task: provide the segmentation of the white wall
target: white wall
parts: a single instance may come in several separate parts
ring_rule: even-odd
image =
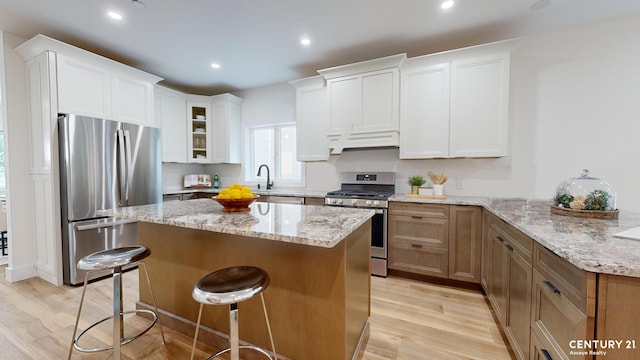
[[[524,116],[525,111],[530,111],[536,124],[534,195],[540,197],[553,192],[560,181],[578,174],[581,168],[588,168],[593,176],[606,179],[617,191],[619,208],[640,211],[640,192],[637,185],[640,178],[640,140],[640,49],[637,44],[640,31],[640,16],[635,16],[591,26],[546,34],[529,39],[519,53],[521,72],[536,73],[528,85],[532,88],[529,108],[516,108],[517,116]]]
[[[4,72],[5,84],[5,95],[3,103],[3,115],[6,119],[5,126],[7,179],[8,225],[10,247],[9,254],[9,264],[4,276],[10,281],[15,281],[32,277],[37,274],[35,266],[35,242],[32,222],[34,214],[31,210],[32,196],[29,177],[30,165],[29,157],[30,151],[29,128],[27,112],[27,100],[26,79],[24,61],[13,49],[26,40],[8,33],[0,33],[3,37],[0,45],[3,49],[0,70]]]
[[[512,56],[509,153],[507,157],[494,159],[398,160],[398,149],[349,151],[333,156],[326,162],[309,162],[306,167],[306,187],[315,190],[335,190],[339,185],[339,172],[353,170],[396,171],[398,176],[397,192],[409,192],[406,179],[411,175],[446,172],[451,179],[445,186],[445,193],[459,195],[552,199],[557,184],[587,168],[593,176],[604,178],[617,189],[619,209],[640,211],[640,191],[635,190],[640,174],[640,165],[636,158],[640,153],[640,141],[636,140],[640,132],[640,50],[637,46],[637,35],[640,31],[640,16],[634,16],[613,21],[530,36]],[[247,124],[287,122],[295,115],[295,89],[286,83],[243,92],[243,123]],[[456,189],[456,179],[461,179],[463,189]]]

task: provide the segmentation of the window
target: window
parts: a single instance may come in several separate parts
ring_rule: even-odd
[[[270,180],[276,184],[275,186],[302,186],[304,181],[303,176],[303,164],[296,160],[296,128],[295,124],[283,124],[278,126],[254,127],[248,128],[248,146],[247,167],[245,171],[245,179],[249,182],[266,183],[266,174],[263,170],[260,177],[257,176],[257,172],[260,165],[265,164],[270,168]]]

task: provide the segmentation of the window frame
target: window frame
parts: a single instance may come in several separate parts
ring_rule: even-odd
[[[305,172],[306,174],[305,162],[297,161],[297,138],[296,141],[296,162],[300,163],[300,180],[284,180],[279,178],[280,170],[282,166],[281,162],[280,149],[281,130],[284,128],[294,128],[296,131],[296,139],[298,135],[297,130],[297,124],[293,122],[282,123],[266,125],[254,125],[245,127],[245,139],[247,139],[245,149],[246,153],[245,158],[246,164],[244,174],[244,183],[249,186],[256,186],[260,184],[262,190],[266,190],[266,180],[264,173],[259,179],[256,175],[260,164],[256,163],[254,155],[254,148],[255,144],[254,139],[255,129],[272,129],[274,132],[273,156],[271,160],[274,164],[270,166],[270,181],[274,183],[274,187],[279,188],[296,188],[305,186]]]

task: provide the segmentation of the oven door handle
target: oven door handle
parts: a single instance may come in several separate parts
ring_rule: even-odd
[[[375,214],[384,214],[384,209],[373,209],[375,210]]]

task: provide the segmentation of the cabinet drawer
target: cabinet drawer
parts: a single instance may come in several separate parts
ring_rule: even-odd
[[[513,251],[519,255],[528,262],[531,263],[531,259],[533,246],[533,240],[499,219],[494,219],[496,220],[492,223],[492,227],[495,231],[495,235],[499,241],[505,245],[508,249]]]
[[[531,340],[530,357],[531,360],[558,360],[566,357],[561,357],[560,353],[552,346],[548,340],[544,335],[538,336],[538,334],[534,331],[531,336]]]
[[[389,242],[402,242],[408,244],[414,244],[419,248],[424,247],[448,249],[448,219],[421,218],[410,216],[404,216],[390,215],[388,223]]]
[[[550,251],[543,246],[536,243],[534,249],[533,263],[534,269],[542,275],[546,281],[550,282],[554,286],[581,311],[591,317],[595,317],[595,274],[580,269]]]
[[[397,202],[391,202],[389,205],[389,215],[398,215],[413,216],[419,218],[434,218],[449,219],[449,205],[428,204]]]
[[[419,274],[445,278],[448,278],[448,250],[441,248],[433,248],[425,246],[421,246],[419,243],[403,241],[389,241],[389,268]]]
[[[531,320],[533,331],[537,333],[539,337],[544,337],[549,340],[550,344],[557,349],[561,359],[575,359],[581,357],[573,356],[569,356],[570,352],[576,350],[569,346],[571,340],[582,339],[593,339],[594,335],[594,319],[590,318],[577,307],[562,292],[550,285],[540,273],[534,270],[533,291],[533,303],[532,316]]]

